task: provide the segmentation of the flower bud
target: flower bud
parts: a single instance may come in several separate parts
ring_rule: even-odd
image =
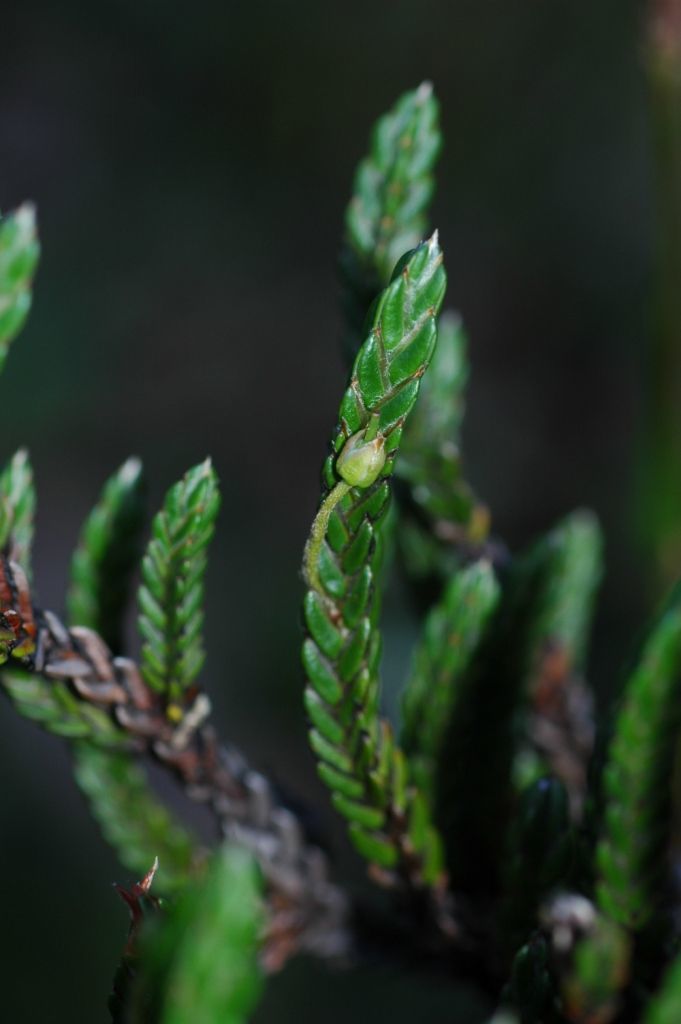
[[[361,431],[349,438],[339,456],[336,463],[337,471],[344,481],[354,487],[366,488],[370,486],[379,476],[385,464],[386,456],[384,445],[386,439],[381,435],[369,441],[365,440],[365,432]]]

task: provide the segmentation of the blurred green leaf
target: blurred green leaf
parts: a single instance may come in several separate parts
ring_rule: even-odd
[[[137,876],[142,876],[157,857],[160,865],[155,886],[162,893],[173,892],[185,884],[192,868],[195,844],[187,832],[176,825],[166,808],[154,797],[145,774],[131,754],[104,750],[87,743],[76,743],[74,747],[74,774],[79,786],[88,799],[91,811],[98,823],[105,838],[116,851],[122,864]]]
[[[131,577],[141,553],[141,531],[144,525],[143,478],[141,462],[131,457],[107,482],[100,498],[83,525],[78,544],[71,563],[71,581],[67,597],[68,616],[70,623],[90,627],[100,634],[114,653],[120,653],[122,648],[122,625],[129,593]]]
[[[40,250],[37,239],[34,207],[26,202],[13,213],[0,220],[0,372],[4,366],[11,342],[22,328],[31,306],[31,281],[37,265]]]
[[[32,469],[27,451],[20,448],[0,473],[0,550],[9,545],[10,557],[22,567],[28,578],[30,578],[31,547],[33,539],[36,498]]]
[[[140,941],[140,974],[133,992],[132,1024],[245,1024],[257,1002],[262,988],[262,978],[257,962],[258,943],[262,922],[259,874],[253,861],[244,851],[226,847],[213,857],[207,874],[188,888],[162,918],[150,918]]]
[[[681,586],[676,586],[646,639],[636,667],[627,682],[603,773],[603,826],[596,857],[598,902],[604,913],[628,929],[639,930],[655,919],[654,929],[662,943],[664,930],[659,919],[660,912],[668,909],[669,871],[667,853],[671,824],[671,782],[681,722]]]

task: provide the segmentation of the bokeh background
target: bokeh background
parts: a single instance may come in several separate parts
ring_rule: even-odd
[[[131,452],[145,459],[152,510],[171,481],[210,452],[222,480],[224,499],[208,587],[206,679],[222,731],[262,767],[317,804],[345,875],[361,875],[329,813],[306,750],[297,655],[300,553],[315,504],[320,466],[343,382],[336,261],[343,209],[372,122],[403,91],[430,77],[441,100],[445,140],[434,219],[441,231],[450,278],[449,297],[470,328],[473,373],[464,438],[469,477],[494,510],[495,530],[517,548],[577,504],[595,507],[608,534],[608,572],[594,645],[593,676],[603,690],[613,687],[634,627],[648,606],[634,514],[644,375],[650,330],[653,235],[652,167],[639,5],[630,0],[442,0],[253,1],[103,0],[4,0],[0,70],[0,206],[6,210],[28,197],[38,204],[43,251],[34,311],[2,377],[0,458],[28,444],[40,488],[35,570],[41,604],[62,609],[68,560],[82,520],[107,475]],[[110,882],[129,880],[99,837],[70,778],[66,747],[22,720],[3,702],[0,706],[0,858],[3,1020],[81,1023],[107,1020],[105,999],[128,924]],[[257,1021],[464,1020],[431,980],[407,980],[385,965],[342,977],[301,961],[273,983]],[[410,625],[397,598],[388,605],[388,675],[397,686]]]

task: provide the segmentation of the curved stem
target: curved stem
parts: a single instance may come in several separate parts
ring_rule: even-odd
[[[323,501],[313,522],[309,538],[305,547],[303,563],[303,572],[305,581],[309,587],[326,597],[319,574],[319,560],[330,517],[335,507],[352,488],[349,484],[342,480],[336,484]]]

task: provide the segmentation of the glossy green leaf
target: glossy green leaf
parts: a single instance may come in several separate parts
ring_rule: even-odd
[[[434,189],[433,169],[441,144],[438,120],[438,104],[429,82],[403,95],[393,108],[378,121],[373,130],[370,151],[357,168],[352,195],[345,217],[346,232],[341,258],[345,289],[345,311],[348,328],[346,346],[349,357],[353,360],[364,337],[364,325],[369,307],[376,295],[389,281],[398,260],[404,252],[416,246],[427,232],[427,212]],[[371,346],[366,346],[362,366],[365,387],[369,387],[371,375],[377,380],[377,364]]]
[[[429,369],[423,380],[418,404],[406,427],[396,474],[407,485],[401,492],[401,517],[398,535],[402,559],[412,580],[419,583],[449,578],[460,565],[462,551],[477,549],[487,538],[490,517],[487,508],[479,502],[463,475],[461,451],[461,426],[464,410],[464,393],[468,378],[467,345],[466,337],[459,317],[449,311],[439,318],[437,345]]]
[[[203,662],[202,629],[203,580],[207,559],[207,547],[212,535],[219,504],[217,479],[210,462],[206,461],[192,469],[168,491],[163,507],[154,519],[151,538],[142,563],[142,581],[138,593],[138,625],[144,641],[141,660],[142,675],[150,687],[164,696],[170,705],[181,705],[183,695],[194,682]]]
[[[309,740],[320,762],[320,775],[331,790],[334,806],[350,822],[350,835],[359,852],[385,869],[392,869],[418,884],[435,883],[441,876],[441,845],[426,810],[423,828],[414,829],[414,819],[424,805],[407,773],[405,757],[395,745],[389,725],[380,719],[378,667],[380,652],[378,575],[382,557],[382,531],[390,497],[386,479],[391,474],[403,426],[416,398],[420,381],[435,344],[437,315],[446,285],[441,254],[435,237],[404,258],[388,288],[377,299],[368,338],[357,356],[350,383],[341,403],[340,421],[323,474],[327,487],[306,548],[304,570],[308,591],[303,605],[308,634],[302,649],[307,682],[305,705],[313,726]],[[349,445],[353,453],[373,445],[386,455],[378,478],[372,465],[363,486],[354,486],[341,456]]]

